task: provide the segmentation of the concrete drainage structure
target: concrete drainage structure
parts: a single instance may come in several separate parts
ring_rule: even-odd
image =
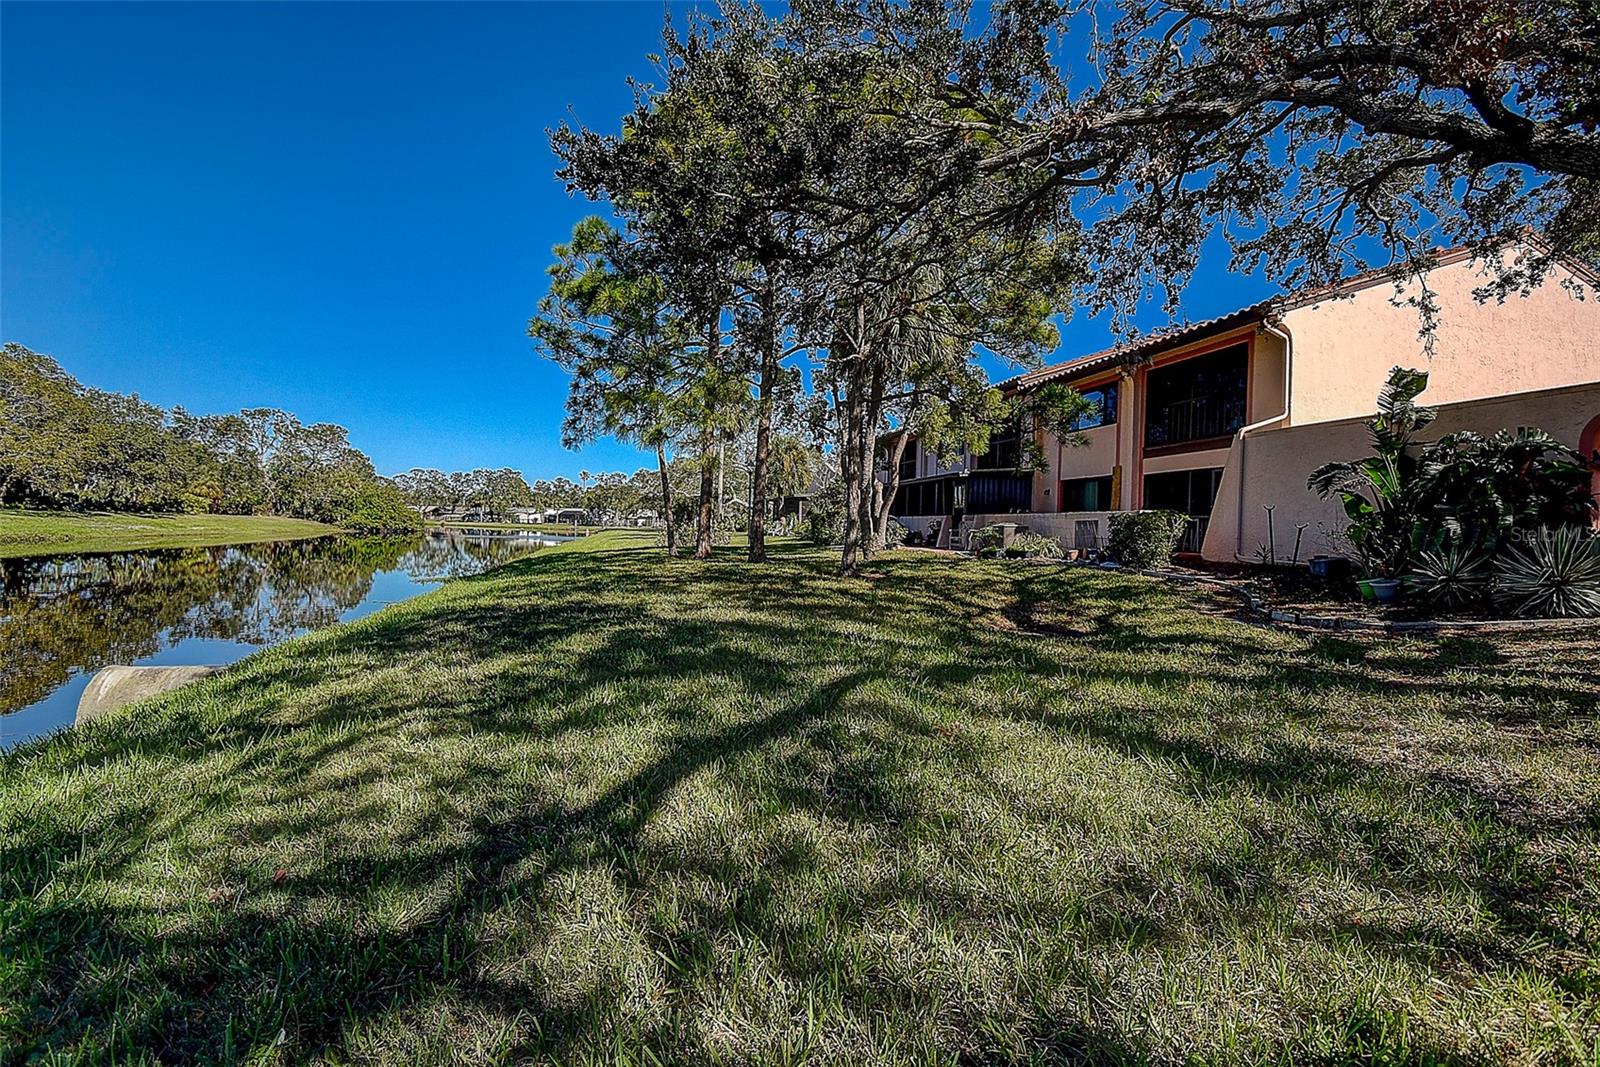
[[[112,665],[102,669],[93,676],[80,699],[74,721],[74,725],[80,725],[134,702],[164,693],[221,671],[221,666],[136,666]]]

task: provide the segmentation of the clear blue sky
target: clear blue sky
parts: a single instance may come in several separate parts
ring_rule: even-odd
[[[650,458],[609,441],[572,454],[559,445],[566,376],[532,353],[524,328],[543,291],[550,248],[595,206],[568,197],[556,179],[545,130],[570,115],[592,128],[613,132],[632,101],[627,77],[650,78],[665,8],[657,2],[573,4],[4,4],[0,33],[0,336],[53,356],[85,383],[207,413],[266,404],[346,426],[384,474],[413,467],[513,466],[534,477],[640,466]],[[1185,302],[1193,318],[1230,310],[1264,294],[1261,283],[1222,276],[1225,253]],[[1068,327],[1063,356],[1106,344],[1105,324],[1077,319]]]

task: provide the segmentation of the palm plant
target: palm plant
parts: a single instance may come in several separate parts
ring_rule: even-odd
[[[1350,523],[1348,534],[1368,575],[1394,579],[1408,570],[1414,551],[1418,520],[1422,515],[1424,467],[1413,446],[1415,435],[1435,420],[1435,409],[1415,403],[1428,381],[1427,372],[1395,366],[1378,398],[1377,414],[1366,423],[1376,454],[1359,460],[1327,463],[1309,477],[1307,486],[1324,498],[1338,494]]]
[[[1486,437],[1468,430],[1445,435],[1423,450],[1421,460],[1430,522],[1457,538],[1467,537],[1493,547],[1508,540],[1514,531],[1588,523],[1595,504],[1590,492],[1590,471],[1582,456],[1540,428],[1520,427],[1515,430],[1502,429]]]

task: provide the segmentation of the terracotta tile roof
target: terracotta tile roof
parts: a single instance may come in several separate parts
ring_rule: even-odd
[[[1015,376],[995,384],[1003,391],[1019,391],[1031,389],[1054,381],[1067,381],[1112,368],[1162,349],[1200,339],[1212,333],[1220,333],[1264,319],[1277,304],[1276,299],[1257,303],[1220,316],[1154,332],[1141,338]]]

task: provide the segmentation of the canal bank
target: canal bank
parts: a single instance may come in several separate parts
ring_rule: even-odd
[[[109,512],[70,512],[0,507],[0,559],[52,554],[118,552],[148,549],[219,546],[333,536],[341,533],[337,528],[318,522],[276,516]]]
[[[448,579],[477,574],[560,541],[553,536],[485,531],[431,530],[410,538],[332,537],[258,544],[0,559],[0,750],[70,725],[90,676],[104,666],[223,666],[296,635],[358,618],[436,588]]]

